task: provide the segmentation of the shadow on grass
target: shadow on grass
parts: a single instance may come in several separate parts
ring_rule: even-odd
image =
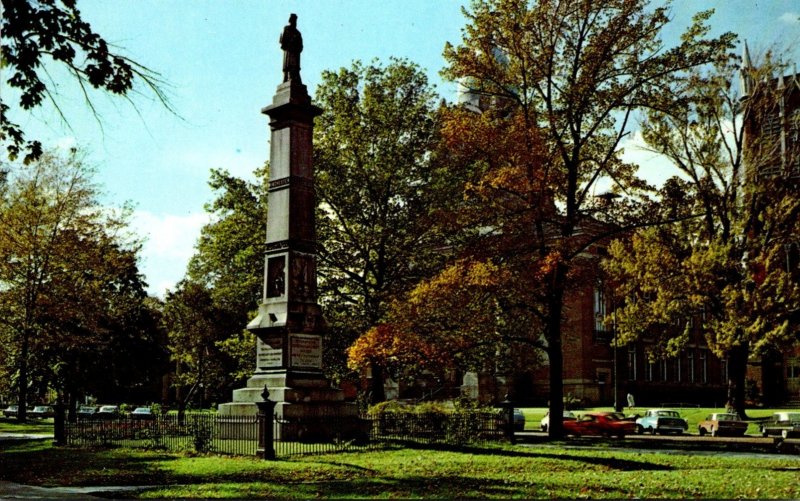
[[[175,459],[168,455],[157,455],[115,454],[114,449],[79,449],[68,447],[52,447],[49,442],[17,441],[13,443],[0,443],[0,479],[23,484],[50,486],[68,485],[77,486],[129,485],[162,483],[168,481],[167,477],[157,466],[159,462]]]
[[[485,448],[473,446],[453,446],[441,444],[426,445],[411,442],[403,444],[404,448],[459,453],[474,455],[487,455],[505,457],[535,458],[542,459],[568,460],[604,466],[614,470],[625,471],[666,471],[673,470],[671,466],[643,461],[634,461],[615,458],[604,458],[580,456],[565,454],[553,454],[534,451],[523,451],[493,448]]]

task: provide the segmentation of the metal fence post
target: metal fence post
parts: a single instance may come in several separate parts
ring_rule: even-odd
[[[506,412],[505,420],[506,428],[506,435],[512,445],[516,443],[515,439],[514,424],[514,407],[513,402],[509,401],[509,396],[507,393],[505,396],[505,400],[500,404],[502,408],[504,408]]]
[[[274,460],[276,457],[274,446],[274,409],[277,402],[269,401],[269,392],[266,384],[262,393],[263,402],[255,402],[259,410],[258,414],[259,424],[259,448],[257,452],[262,454],[263,459],[268,460]]]

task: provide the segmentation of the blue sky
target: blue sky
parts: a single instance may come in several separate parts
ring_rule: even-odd
[[[87,110],[72,80],[54,68],[51,75],[70,125],[63,124],[48,106],[28,115],[18,111],[11,117],[25,127],[31,137],[41,138],[47,145],[82,146],[98,168],[98,180],[107,191],[106,202],[117,206],[128,200],[136,206],[134,229],[147,238],[140,265],[153,293],[160,295],[182,278],[201,226],[209,220],[202,207],[214,197],[207,185],[209,169],[221,167],[246,178],[268,158],[268,125],[259,109],[269,103],[281,77],[282,54],[277,41],[290,13],[298,14],[298,27],[303,34],[302,75],[312,96],[323,70],[349,66],[354,59],[387,61],[390,56],[405,57],[421,65],[444,99],[455,99],[455,85],[441,80],[438,73],[445,63],[441,55],[446,41],[457,45],[464,22],[460,0],[77,0],[84,17],[106,40],[123,48],[123,52],[161,74],[169,84],[167,89],[178,116],[171,114],[147,95],[133,96],[137,108],[99,93],[91,95],[102,117],[102,125]],[[792,47],[789,58],[800,63],[800,1],[788,0],[675,0],[673,7],[674,25],[664,34],[667,41],[678,37],[694,12],[708,8],[717,9],[712,21],[715,34],[733,30],[747,40],[755,55],[776,44]]]

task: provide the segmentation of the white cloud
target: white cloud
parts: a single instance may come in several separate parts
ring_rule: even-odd
[[[800,24],[800,13],[796,12],[787,12],[781,15],[779,19],[783,22],[789,24]]]
[[[659,187],[669,178],[678,174],[678,170],[674,166],[667,158],[662,155],[647,150],[641,131],[637,130],[622,141],[620,147],[623,151],[622,155],[622,159],[626,162],[635,164],[639,166],[639,175],[655,186]]]
[[[194,252],[194,246],[203,226],[211,220],[209,214],[202,212],[190,213],[184,216],[169,214],[158,215],[142,210],[134,212],[131,227],[140,236],[146,238],[142,250],[141,270],[149,285],[149,293],[163,297],[167,289],[171,289],[184,276],[187,264]]]

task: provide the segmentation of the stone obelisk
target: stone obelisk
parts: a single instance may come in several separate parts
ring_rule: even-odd
[[[314,172],[312,162],[312,141],[313,121],[323,110],[313,105],[300,76],[300,53],[302,49],[302,37],[296,26],[297,16],[293,13],[279,40],[283,49],[283,81],[278,87],[271,104],[261,110],[269,116],[271,133],[268,207],[263,295],[258,314],[246,327],[257,336],[256,370],[244,389],[234,390],[233,402],[219,406],[219,413],[223,415],[255,414],[265,385],[269,390],[270,399],[277,402],[275,411],[280,419],[307,416],[355,414],[355,406],[344,403],[342,390],[332,388],[322,371],[322,336],[325,326],[317,300]]]

